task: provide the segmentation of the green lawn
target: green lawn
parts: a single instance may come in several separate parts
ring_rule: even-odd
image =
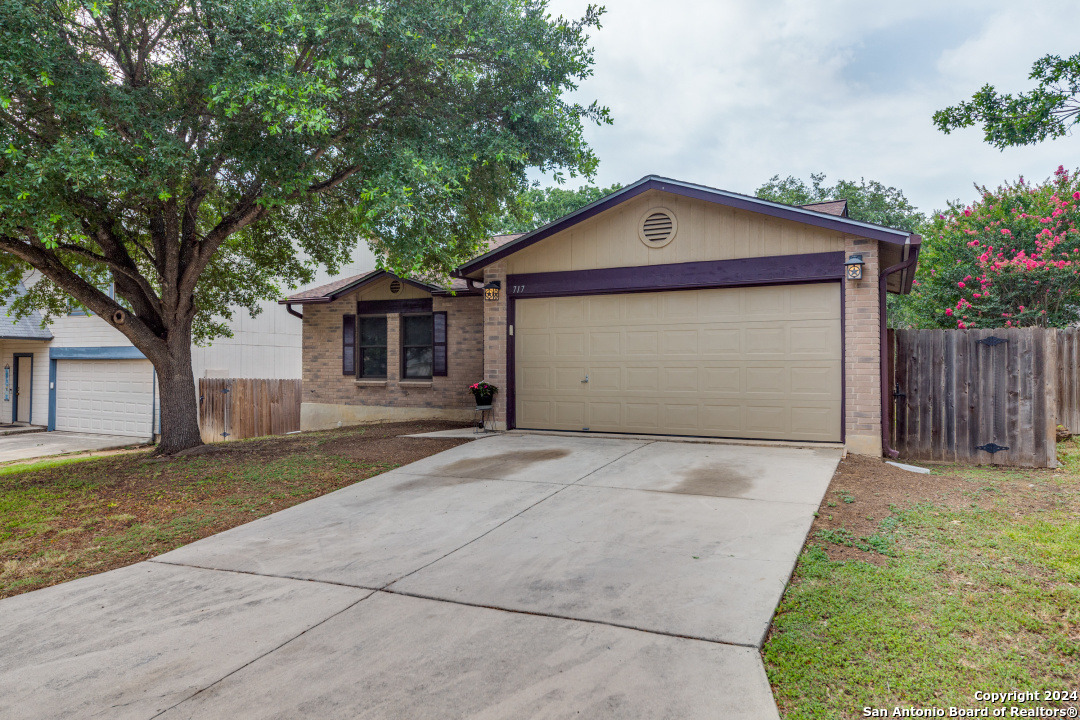
[[[814,529],[782,602],[762,655],[784,718],[862,718],[862,707],[996,707],[974,701],[975,691],[1040,690],[1080,690],[1080,448],[1072,441],[1059,445],[1062,467],[1053,471],[1023,471],[951,466],[934,469],[934,477],[953,488],[950,497],[903,498],[870,536]],[[851,547],[853,542],[867,552],[867,559],[829,559],[836,545]],[[1029,703],[1025,706],[1068,707],[1070,703]],[[836,512],[841,505],[826,502],[819,512]],[[867,481],[862,497],[874,492],[872,480]],[[861,492],[854,491],[855,508]]]
[[[434,421],[350,427],[332,431],[233,442],[216,447],[210,454],[159,460],[151,459],[148,451],[91,458],[53,458],[27,464],[0,467],[0,598],[136,562],[458,445],[462,440],[405,438],[401,434],[443,429],[453,425]]]

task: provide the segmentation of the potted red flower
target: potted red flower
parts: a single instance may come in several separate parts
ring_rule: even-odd
[[[476,401],[477,407],[488,406],[492,405],[493,398],[499,389],[495,386],[483,381],[470,385],[470,390],[473,394]]]

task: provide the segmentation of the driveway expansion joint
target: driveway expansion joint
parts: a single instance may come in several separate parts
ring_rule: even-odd
[[[293,636],[288,638],[274,647],[242,664],[210,683],[150,717],[150,720],[160,717],[224,681],[230,677],[281,649],[304,635],[336,617],[350,610],[362,602],[374,596],[377,591],[370,591],[355,601],[315,623]],[[256,573],[244,573],[246,574],[257,575]]]
[[[381,589],[379,588],[342,582],[269,573],[262,573],[253,571],[213,567],[155,559],[149,559],[144,562],[192,569],[269,578],[336,586],[369,591],[373,593]]]
[[[656,630],[632,625],[616,623],[608,621],[588,619],[538,611],[514,609],[500,606],[466,602],[418,593],[398,590],[387,587],[376,592],[456,605],[499,611],[513,614],[547,618],[598,625],[634,631],[649,634],[707,643],[723,646],[760,650],[762,645],[712,639],[703,637]]]

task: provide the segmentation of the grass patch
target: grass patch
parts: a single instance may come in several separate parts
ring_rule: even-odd
[[[933,476],[874,478],[875,468],[868,465],[860,474],[841,467],[833,484],[845,484],[844,492],[829,491],[830,497],[871,497],[892,511],[857,533],[817,520],[777,614],[762,656],[784,718],[863,718],[863,707],[994,707],[974,700],[975,691],[1076,689],[1080,671],[1080,507],[1080,454],[1069,444],[1067,461],[1056,471],[950,467],[936,469]],[[849,547],[884,559],[880,562],[844,555]],[[1069,707],[1061,704],[1041,702],[1023,706]]]
[[[353,427],[324,432],[232,442],[218,446],[208,454],[162,460],[151,459],[148,452],[92,457],[57,458],[0,468],[0,598],[142,560],[460,444],[464,440],[403,438],[399,435],[449,428],[454,424],[439,422],[412,422]]]
[[[18,463],[0,466],[0,476],[11,475],[64,466],[72,464],[96,460],[99,458],[87,455],[87,456],[62,457],[48,458],[31,462],[23,463]]]

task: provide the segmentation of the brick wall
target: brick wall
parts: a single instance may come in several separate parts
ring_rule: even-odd
[[[849,238],[846,242],[845,258],[852,253],[862,253],[864,261],[863,279],[859,281],[845,281],[845,423],[847,447],[851,452],[881,456],[880,357],[880,325],[878,283],[878,250],[876,241]]]
[[[498,301],[487,301],[483,302],[484,328],[484,379],[500,389],[494,399],[494,411],[497,428],[506,429],[508,376],[506,363],[508,335],[507,322],[507,297],[509,290],[506,281],[505,261],[501,261],[484,268],[484,284],[496,280],[500,281],[502,285]]]
[[[342,373],[342,315],[356,312],[356,297],[351,295],[326,304],[304,306],[303,335],[303,402],[333,405],[470,410],[475,404],[467,386],[484,377],[484,311],[482,298],[475,296],[433,297],[433,311],[447,311],[448,375],[425,381],[401,380],[400,315],[387,315],[388,376],[385,381],[365,381]]]

